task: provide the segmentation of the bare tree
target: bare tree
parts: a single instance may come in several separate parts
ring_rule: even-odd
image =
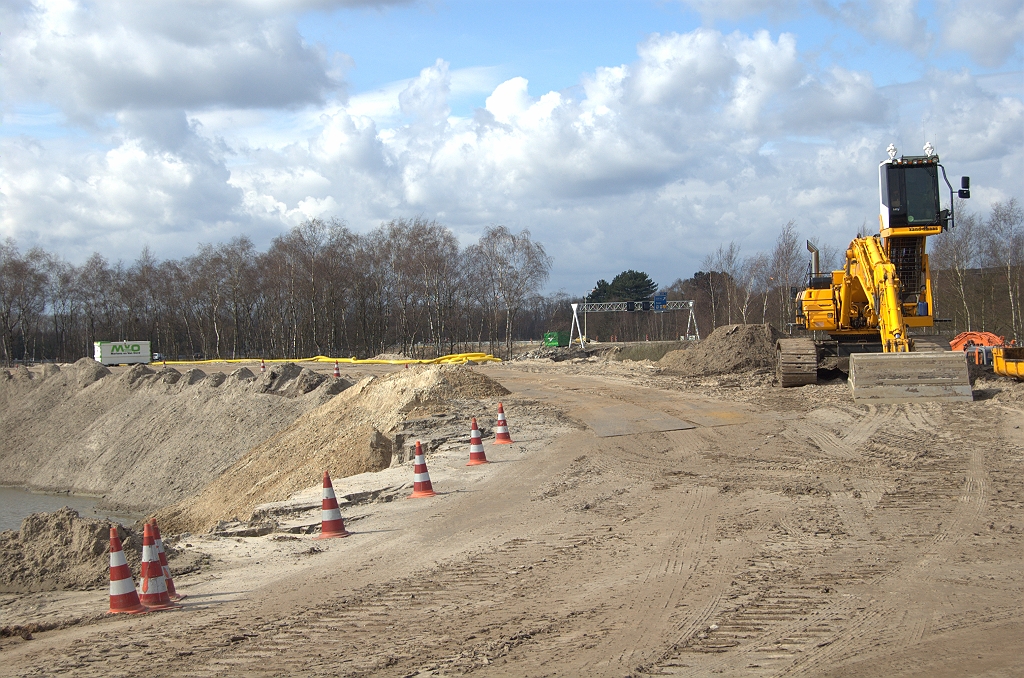
[[[998,202],[994,204],[984,232],[985,236],[985,253],[986,263],[1000,268],[1004,275],[1009,306],[1011,326],[1014,339],[1019,341],[1023,333],[1022,328],[1020,291],[1020,269],[1024,261],[1024,212],[1014,197],[1006,202]]]
[[[42,250],[34,249],[22,256],[12,239],[0,245],[0,331],[4,362],[8,365],[16,358],[17,341],[21,341],[21,359],[28,359],[29,343],[38,329],[41,314],[45,308],[46,292],[46,257]]]
[[[801,276],[801,257],[799,245],[799,238],[793,221],[789,221],[781,230],[778,236],[770,258],[771,277],[778,292],[780,329],[784,329],[794,316],[794,312],[791,294],[791,288]]]
[[[737,295],[737,279],[740,275],[742,264],[740,257],[740,247],[732,240],[728,245],[720,245],[713,256],[713,269],[721,273],[721,282],[725,297],[725,312],[727,324],[733,324],[733,312],[736,307]]]
[[[744,259],[740,269],[737,284],[742,322],[747,325],[749,319],[750,307],[762,281],[767,277],[770,267],[770,260],[763,252]]]
[[[507,358],[512,356],[514,319],[528,297],[539,290],[549,276],[552,259],[546,253],[542,244],[532,241],[530,232],[525,229],[516,235],[504,226],[493,226],[487,228],[478,245],[481,260],[490,270],[494,297],[501,302],[505,312],[505,337]]]
[[[711,328],[712,330],[719,325],[719,319],[722,293],[721,286],[721,276],[716,274],[714,270],[715,259],[713,254],[707,254],[702,261],[701,268],[705,269],[694,276],[707,294],[710,305],[711,317]]]
[[[979,263],[978,240],[979,232],[977,215],[966,210],[966,206],[963,201],[958,201],[956,211],[959,216],[955,228],[944,232],[934,238],[933,252],[931,256],[934,262],[933,269],[947,270],[952,278],[952,284],[961,306],[966,331],[972,331],[972,302],[969,286],[969,271]]]

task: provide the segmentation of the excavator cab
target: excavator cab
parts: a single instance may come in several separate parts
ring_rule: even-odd
[[[944,229],[948,220],[949,210],[941,210],[938,189],[938,165],[936,156],[931,157],[899,159],[891,163],[882,163],[880,167],[881,229],[915,226],[939,226]]]

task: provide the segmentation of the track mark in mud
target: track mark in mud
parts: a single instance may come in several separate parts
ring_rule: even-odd
[[[609,629],[602,643],[599,660],[585,661],[580,668],[584,671],[605,671],[612,670],[629,672],[636,666],[652,660],[652,653],[660,652],[659,648],[672,641],[665,631],[682,622],[677,619],[687,613],[679,605],[695,573],[705,566],[715,515],[716,492],[713,488],[701,487],[689,493],[677,493],[677,525],[668,544],[658,547],[663,556],[648,569],[642,583],[627,589],[629,599],[619,605],[614,597],[610,600],[609,615],[603,622]]]
[[[888,424],[893,416],[893,406],[884,406],[880,409],[870,404],[866,412],[862,411],[847,412],[833,408],[825,408],[812,412],[805,418],[801,418],[788,422],[782,433],[786,437],[796,443],[808,443],[828,456],[844,461],[852,461],[861,458],[865,444],[876,436],[879,429]],[[841,435],[836,432],[840,423],[846,423],[847,435]]]
[[[197,620],[190,632],[204,638],[224,636],[224,644],[189,649],[188,657],[179,656],[188,639],[156,639],[149,643],[148,658],[171,662],[190,675],[211,676],[243,671],[256,675],[276,675],[298,671],[323,671],[354,676],[395,673],[404,675],[430,665],[443,672],[461,673],[504,660],[524,645],[535,645],[543,639],[540,651],[557,654],[558,647],[573,636],[578,625],[590,626],[594,611],[573,606],[580,589],[579,574],[571,564],[586,550],[599,551],[616,538],[583,533],[551,535],[556,538],[543,542],[526,539],[512,539],[497,549],[439,565],[420,574],[364,587],[276,619],[255,623],[242,634],[235,619]],[[567,605],[558,615],[543,611],[545,605],[560,597]],[[320,657],[324,647],[336,647],[343,641],[344,652]],[[102,641],[94,649],[102,657],[112,650]],[[93,675],[105,674],[111,669],[108,663]]]
[[[747,567],[736,572],[730,607],[708,618],[714,623],[704,625],[679,641],[675,650],[658,661],[657,665],[663,673],[745,669],[753,665],[770,673],[792,662],[792,658],[831,634],[834,628],[820,611],[826,609],[833,593],[829,588],[810,580],[803,564],[830,547],[829,540],[815,535],[819,530],[802,526],[811,514],[783,516],[769,531],[760,530],[765,538],[764,546],[747,561]]]

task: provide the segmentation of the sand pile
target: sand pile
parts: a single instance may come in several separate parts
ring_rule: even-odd
[[[668,353],[658,362],[666,372],[689,376],[704,376],[749,371],[759,369],[775,369],[775,343],[782,335],[769,324],[759,325],[730,325],[719,327],[709,336],[693,347]]]
[[[57,512],[33,514],[24,519],[20,530],[0,532],[0,592],[15,593],[34,591],[91,589],[105,587],[109,582],[109,532],[112,522],[82,518],[75,510],[65,507]],[[141,538],[137,534],[119,526],[119,532],[127,559],[134,573],[138,574],[141,557]]]
[[[286,499],[296,491],[317,484],[326,468],[335,478],[388,468],[394,453],[407,443],[399,432],[404,420],[461,408],[470,409],[477,401],[497,398],[510,393],[497,382],[465,366],[443,365],[423,365],[401,370],[385,376],[367,378],[320,407],[305,414],[276,436],[258,446],[232,466],[197,497],[181,502],[157,514],[164,532],[202,532],[214,527],[219,520],[248,519],[255,507],[264,503]]]
[[[117,376],[92,359],[85,358],[70,366],[49,365],[30,371],[21,366],[11,370],[0,370],[0,476],[6,484],[17,484],[44,490],[59,490],[104,495],[104,505],[128,511],[147,511],[194,494],[252,448],[276,434],[302,414],[323,404],[350,384],[344,380],[334,380],[291,364],[275,365],[258,379],[247,367],[225,374],[192,369],[182,374],[169,366],[156,371],[145,365],[136,365]]]

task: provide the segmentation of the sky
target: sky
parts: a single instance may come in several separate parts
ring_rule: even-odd
[[[160,259],[189,256],[200,243],[220,243],[245,234],[260,248],[307,218],[337,219],[361,233],[392,219],[421,216],[445,224],[468,246],[491,224],[526,230],[555,258],[546,290],[579,295],[626,269],[644,270],[661,286],[692,275],[718,246],[735,242],[744,257],[770,249],[782,226],[792,220],[801,236],[837,246],[878,223],[877,167],[890,143],[909,156],[931,141],[955,185],[960,175],[972,176],[970,209],[984,216],[994,203],[1024,196],[1024,3],[1019,0],[600,0],[387,2],[330,0],[0,0],[0,239],[12,238],[22,250],[38,245],[78,264],[97,251],[109,260],[133,261],[146,246]]]

